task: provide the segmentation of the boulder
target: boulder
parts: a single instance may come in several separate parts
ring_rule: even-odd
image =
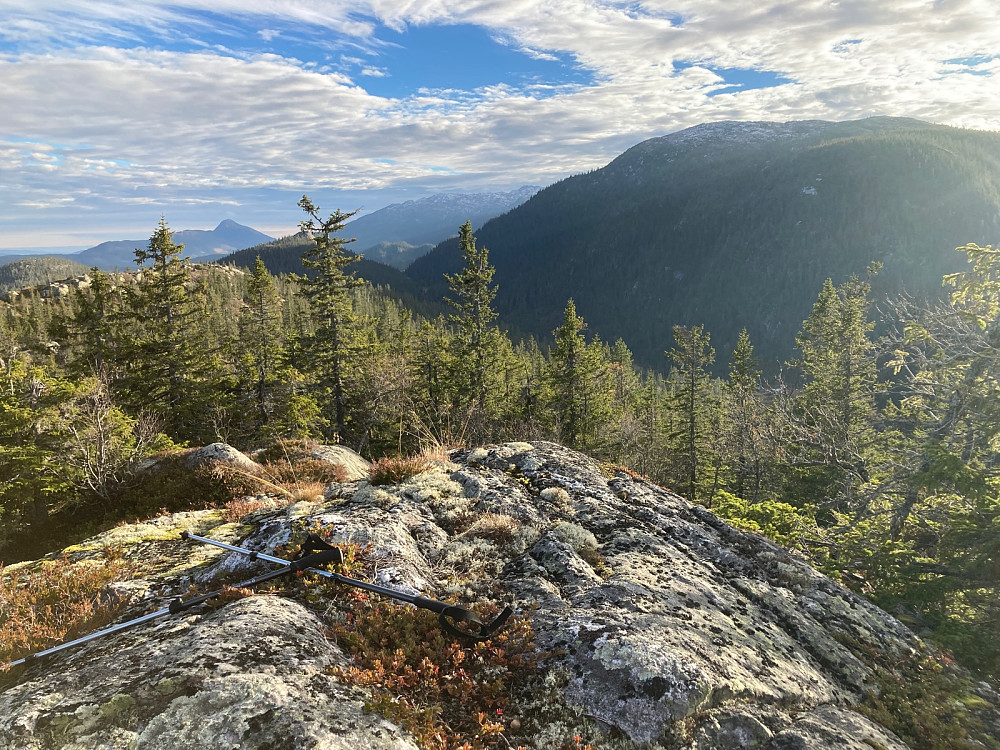
[[[311,458],[343,466],[347,473],[346,481],[355,481],[369,477],[371,465],[368,461],[351,449],[340,445],[316,445],[311,452]]]
[[[583,734],[594,748],[665,748],[678,749],[907,748],[906,743],[864,710],[887,671],[927,650],[898,620],[760,536],[743,533],[663,488],[621,473],[609,477],[589,458],[552,443],[512,443],[460,452],[395,486],[372,486],[366,481],[343,483],[321,502],[299,503],[294,509],[259,510],[239,523],[228,523],[214,510],[161,519],[153,542],[121,526],[67,553],[81,561],[112,544],[137,561],[134,589],[142,594],[123,618],[157,607],[190,587],[201,590],[221,571],[245,577],[262,569],[246,557],[169,537],[180,528],[270,553],[304,526],[322,529],[328,541],[370,544],[375,583],[429,596],[511,603],[530,619],[547,684],[565,710],[561,737]],[[412,748],[416,741],[393,723],[362,709],[367,695],[330,674],[348,658],[327,636],[332,606],[263,595],[181,613],[35,661],[0,692],[0,748],[193,747]],[[508,738],[512,746],[549,750],[555,736],[525,705]],[[1000,713],[992,686],[976,686],[975,720],[995,727]],[[4,574],[16,576],[23,566],[10,566]],[[953,700],[941,712],[959,710]]]
[[[260,469],[259,465],[237,449],[223,442],[216,442],[192,451],[184,457],[184,463],[186,467],[193,469],[208,463],[223,463],[239,469],[253,473]]]

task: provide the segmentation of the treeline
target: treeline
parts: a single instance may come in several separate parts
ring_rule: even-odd
[[[338,441],[371,456],[510,439],[552,439],[636,471],[706,506],[743,528],[759,531],[806,555],[818,567],[868,595],[987,675],[1000,676],[1000,504],[996,487],[1000,430],[1000,249],[964,246],[972,270],[945,278],[952,291],[947,303],[920,306],[900,299],[891,311],[891,333],[876,340],[870,288],[878,266],[838,286],[827,280],[797,338],[796,358],[787,363],[786,380],[764,382],[746,331],[730,354],[727,378],[711,377],[717,355],[703,326],[674,326],[673,340],[663,342],[667,373],[638,370],[626,343],[590,336],[571,299],[545,351],[533,339],[515,342],[497,325],[492,265],[467,224],[460,229],[461,270],[446,277],[450,315],[422,319],[356,278],[340,234],[351,215],[336,212],[326,217],[304,196],[305,229],[314,240],[303,257],[306,276],[272,276],[260,260],[248,271],[190,265],[161,220],[129,279],[92,271],[92,285],[63,300],[27,298],[2,308],[0,319],[0,527],[8,538],[38,527],[65,508],[109,508],[143,456],[162,448],[222,440],[246,450],[287,437]]]

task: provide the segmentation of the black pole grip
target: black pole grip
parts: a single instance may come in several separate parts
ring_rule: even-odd
[[[344,560],[343,552],[338,548],[333,548],[324,550],[301,558],[290,563],[291,569],[295,572],[303,571],[308,568],[315,567],[331,562],[337,564],[342,564]]]
[[[422,608],[441,614],[446,610],[454,607],[454,605],[450,605],[446,603],[418,595],[413,597],[409,601],[416,606]]]

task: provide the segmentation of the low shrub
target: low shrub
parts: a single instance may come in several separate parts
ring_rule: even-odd
[[[597,550],[599,545],[596,538],[593,533],[575,523],[567,522],[559,522],[553,527],[551,532],[554,537],[570,546],[579,553]]]
[[[260,464],[278,463],[282,462],[289,463],[295,463],[305,460],[311,460],[313,452],[319,444],[315,440],[307,439],[282,439],[253,454],[253,459]]]
[[[118,548],[105,548],[102,560],[72,563],[66,556],[43,562],[28,573],[15,575],[0,569],[0,612],[3,616],[0,622],[0,664],[12,661],[98,629],[112,622],[121,612],[127,603],[105,595],[107,584],[129,577],[134,571],[133,566],[122,558],[122,550]]]
[[[292,484],[304,482],[317,482],[326,483],[347,481],[347,470],[343,465],[312,458],[304,458],[296,460],[281,460],[268,462],[262,465],[265,475],[277,483],[286,484]]]
[[[463,536],[484,538],[494,542],[501,546],[510,546],[521,530],[522,525],[519,520],[511,516],[493,513],[483,513],[464,531]]]
[[[364,594],[356,603],[356,610],[347,622],[334,629],[336,639],[354,655],[355,666],[334,671],[339,678],[371,689],[374,695],[368,706],[413,733],[422,747],[437,750],[477,749],[512,746],[504,734],[511,734],[507,717],[513,707],[511,695],[536,676],[537,662],[530,623],[526,618],[513,618],[488,642],[465,646],[443,631],[434,613],[379,601]]]
[[[762,535],[786,547],[806,552],[810,550],[807,540],[815,536],[816,522],[814,510],[810,508],[798,508],[787,503],[770,500],[753,503],[730,493],[723,491],[716,491],[711,509],[718,516],[737,528]]]
[[[966,750],[979,749],[1000,750],[1000,738],[991,732],[977,715],[977,709],[990,709],[989,705],[975,695],[971,681],[961,676],[949,657],[938,654],[922,653],[911,656],[891,669],[881,668],[876,670],[877,692],[872,693],[857,707],[860,712],[891,730],[913,750]]]

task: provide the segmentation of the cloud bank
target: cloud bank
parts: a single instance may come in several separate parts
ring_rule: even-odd
[[[392,200],[439,190],[474,190],[550,183],[568,175],[598,167],[643,139],[711,120],[853,119],[878,114],[906,116],[966,127],[1000,129],[1000,16],[987,0],[842,0],[838,1],[714,0],[656,2],[484,0],[480,2],[377,0],[315,3],[302,0],[206,0],[107,2],[90,0],[0,0],[0,11],[8,21],[0,30],[0,165],[0,246],[94,244],[107,236],[86,237],[101,224],[148,233],[162,209],[177,228],[231,217],[270,232],[296,225],[295,197],[307,191],[325,207],[374,209]],[[374,95],[374,81],[403,74],[385,65],[389,31],[429,26],[477,26],[532,60],[562,60],[587,75],[583,83],[497,78],[495,83],[462,90],[418,86],[396,97]],[[42,225],[51,233],[46,242],[31,242]]]

